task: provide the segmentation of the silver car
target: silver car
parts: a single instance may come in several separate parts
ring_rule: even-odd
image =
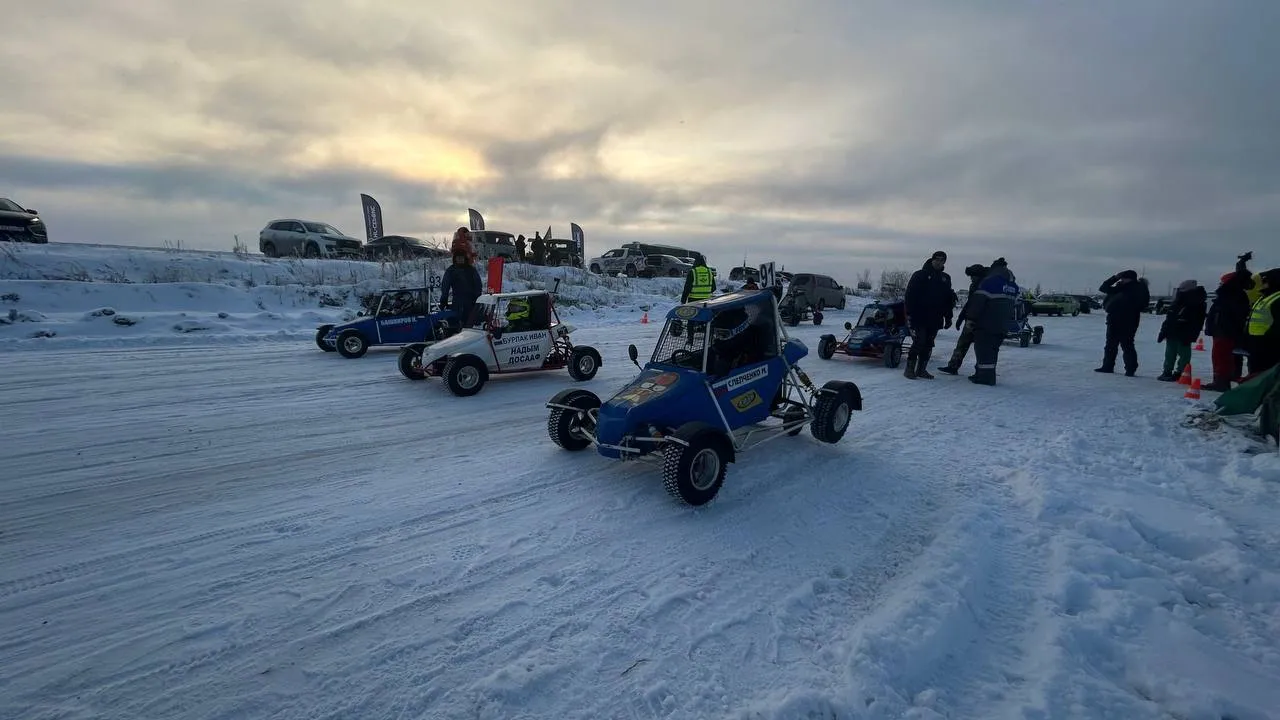
[[[845,289],[830,276],[808,273],[796,273],[791,280],[790,289],[803,289],[808,300],[820,310],[831,308],[844,309],[846,304],[846,296]]]
[[[620,272],[632,277],[636,276],[645,266],[645,256],[639,249],[627,247],[607,251],[601,256],[591,259],[588,266],[591,272],[599,274],[614,275]]]
[[[299,219],[279,219],[271,221],[260,233],[259,242],[262,254],[268,257],[299,255],[306,258],[339,257],[363,258],[364,250],[362,241],[346,234],[326,223]]]
[[[693,267],[693,263],[685,261],[675,256],[658,254],[644,256],[644,268],[639,271],[639,276],[648,278],[657,277],[684,277]]]

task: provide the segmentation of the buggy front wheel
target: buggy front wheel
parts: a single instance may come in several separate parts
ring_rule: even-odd
[[[833,335],[823,335],[820,339],[817,350],[819,358],[825,360],[832,359],[837,345],[837,341]]]
[[[401,348],[397,362],[400,373],[409,380],[422,380],[426,378],[425,372],[421,365],[422,346],[407,345]]]
[[[1033,333],[1025,331],[1020,334],[1019,339],[1019,343],[1020,347],[1026,348],[1031,344],[1032,334]]]
[[[1032,342],[1035,344],[1041,344],[1042,341],[1044,328],[1037,326],[1033,331],[1032,338]]]
[[[833,444],[837,442],[845,435],[851,420],[853,411],[862,409],[861,393],[853,382],[832,380],[827,382],[818,394],[816,401],[816,407],[810,429],[814,438],[824,443]]]
[[[580,451],[591,445],[591,435],[589,410],[598,409],[601,405],[600,399],[592,393],[584,390],[568,390],[560,393],[551,399],[553,404],[569,406],[575,409],[568,409],[564,407],[553,407],[548,418],[547,428],[549,437],[560,448],[571,451]]]
[[[885,345],[883,359],[885,367],[892,369],[896,369],[900,366],[902,359],[902,344],[898,342],[892,342]]]
[[[331,346],[324,342],[324,338],[332,329],[334,325],[322,325],[316,331],[315,338],[316,345],[323,351],[328,352],[335,352],[337,347]]]
[[[667,444],[663,452],[663,476],[665,489],[673,496],[692,506],[699,506],[711,501],[722,487],[730,457],[726,447],[728,440],[712,431],[701,431],[686,439],[687,444],[673,443]]]

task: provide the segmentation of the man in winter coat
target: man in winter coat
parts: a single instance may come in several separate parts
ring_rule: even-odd
[[[1004,258],[999,258],[992,263],[990,269],[966,303],[965,314],[967,322],[973,326],[973,341],[976,361],[974,374],[968,377],[974,384],[995,385],[999,352],[1015,314],[1015,306],[1020,300],[1019,295],[1020,291]]]
[[[1246,328],[1252,305],[1248,292],[1254,285],[1252,274],[1247,267],[1247,263],[1252,257],[1252,252],[1239,255],[1234,271],[1222,275],[1214,299],[1208,311],[1204,330],[1204,334],[1212,338],[1211,356],[1213,369],[1212,382],[1203,388],[1208,391],[1223,392],[1230,390],[1232,381],[1238,381],[1243,375],[1243,355],[1236,354],[1236,350],[1245,350]]]
[[[483,289],[480,274],[464,252],[455,252],[453,256],[453,264],[444,271],[440,287],[440,304],[442,308],[450,307],[450,299],[452,299],[452,307],[457,312],[461,327],[470,327],[474,324],[471,317],[472,310]]]
[[[532,263],[535,265],[541,266],[545,264],[545,243],[539,231],[535,231],[535,237],[531,243],[530,247],[533,257]]]
[[[1259,274],[1259,298],[1253,305],[1247,326],[1247,346],[1249,354],[1249,372],[1251,376],[1266,372],[1280,363],[1280,300],[1280,268],[1273,268]]]
[[[1133,377],[1139,364],[1134,340],[1142,317],[1150,301],[1150,293],[1146,283],[1139,280],[1137,271],[1125,270],[1109,278],[1101,284],[1099,291],[1106,295],[1103,306],[1107,314],[1107,331],[1102,365],[1094,371],[1113,374],[1118,350],[1122,350],[1126,376]]]
[[[1157,339],[1166,343],[1163,373],[1156,379],[1171,383],[1179,378],[1179,374],[1190,362],[1193,342],[1199,337],[1207,312],[1207,291],[1194,280],[1186,280],[1180,284],[1168,309]]]
[[[684,286],[682,290],[681,300],[682,304],[692,301],[700,301],[710,298],[715,289],[714,282],[714,277],[701,256],[694,259],[694,265],[686,275]]]
[[[951,328],[957,297],[952,288],[950,275],[943,271],[948,256],[942,251],[936,251],[921,269],[911,275],[905,295],[905,308],[908,326],[914,340],[908,354],[904,376],[909,379],[934,379],[933,375],[927,371],[927,364],[931,356],[936,336],[941,328]]]
[[[960,331],[960,337],[947,365],[937,368],[941,372],[956,376],[973,342],[974,327],[972,322],[966,324],[967,314],[974,294],[989,271],[986,266],[979,264],[974,264],[965,268],[965,273],[970,279],[970,285],[965,303],[956,319],[956,326]]]
[[[526,238],[522,234],[517,237],[516,244],[516,253],[518,262],[523,263],[526,261]]]

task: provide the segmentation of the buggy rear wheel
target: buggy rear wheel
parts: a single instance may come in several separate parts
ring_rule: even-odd
[[[445,383],[454,395],[462,397],[475,395],[481,390],[487,378],[487,369],[479,358],[471,355],[464,355],[457,357],[451,358],[444,367],[443,376]]]
[[[591,445],[591,423],[587,410],[598,409],[601,405],[600,399],[592,393],[584,390],[569,390],[561,393],[552,399],[553,403],[571,406],[576,409],[572,410],[561,407],[552,408],[548,418],[547,428],[549,437],[560,448],[571,451],[581,451]]]
[[[1038,326],[1034,328],[1032,336],[1032,342],[1037,345],[1041,343],[1043,337],[1044,327]]]
[[[885,367],[892,369],[896,369],[901,365],[903,348],[901,342],[891,342],[885,344],[883,359]]]
[[[601,359],[598,352],[593,348],[585,346],[577,346],[571,351],[568,363],[568,372],[575,381],[586,381],[592,379],[596,374],[601,364]]]
[[[332,329],[334,325],[322,325],[317,330],[315,337],[316,345],[323,351],[328,352],[332,352],[336,351],[336,348],[325,343],[323,339]]]
[[[821,310],[814,310],[813,315],[813,325],[821,325],[824,316]]]
[[[854,410],[861,410],[862,405],[860,392],[855,384],[851,382],[833,380],[826,383],[817,397],[814,419],[810,426],[812,437],[822,442],[833,444],[839,441],[847,431]]]
[[[701,506],[712,500],[722,487],[730,457],[724,447],[726,440],[713,432],[704,430],[687,439],[688,445],[673,443],[665,445],[663,461],[664,488],[673,496],[692,506]]]
[[[1028,347],[1031,343],[1032,333],[1028,331],[1023,331],[1019,337],[1019,345],[1024,348]]]

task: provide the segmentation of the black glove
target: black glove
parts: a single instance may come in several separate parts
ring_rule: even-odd
[[[1252,260],[1253,254],[1251,250],[1242,255],[1238,256],[1238,259],[1247,262]]]
[[[944,318],[944,329],[950,329],[953,323],[952,317],[948,316]]]

